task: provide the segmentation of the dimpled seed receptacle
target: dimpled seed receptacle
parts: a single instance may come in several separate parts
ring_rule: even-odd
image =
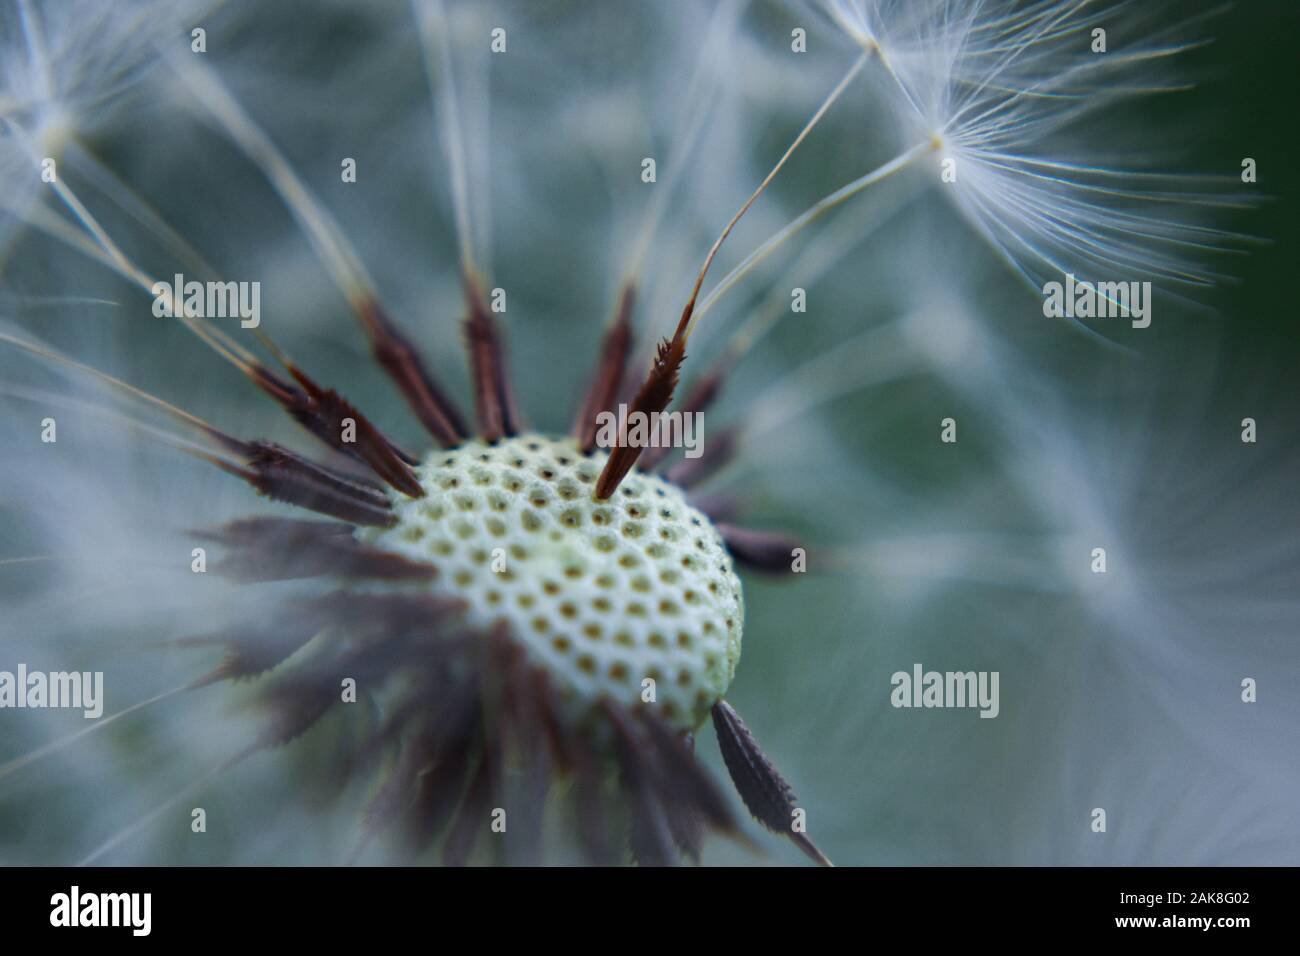
[[[668,722],[682,730],[697,728],[730,684],[740,655],[744,613],[741,586],[728,551],[707,517],[688,504],[681,490],[655,476],[632,471],[608,501],[597,501],[593,492],[607,453],[580,454],[575,441],[528,434],[489,445],[474,440],[454,449],[431,451],[415,469],[427,495],[419,499],[393,496],[394,526],[358,530],[362,543],[434,565],[439,571],[429,586],[436,595],[459,598],[467,604],[467,623],[486,632],[502,620],[535,662],[547,668],[560,692],[580,705],[594,705],[604,697],[628,705],[642,701],[645,678],[654,679],[655,702]]]

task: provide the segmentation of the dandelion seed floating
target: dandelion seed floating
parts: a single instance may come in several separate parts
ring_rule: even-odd
[[[1222,11],[1211,6],[1177,17],[1157,2],[1137,7],[1123,2],[1082,3],[1036,0],[1019,5],[897,0],[811,0],[850,40],[879,60],[892,95],[888,100],[914,146],[894,162],[929,154],[946,166],[943,189],[973,228],[1035,290],[1072,272],[1096,281],[1131,275],[1158,281],[1164,293],[1178,297],[1224,277],[1196,259],[1239,250],[1250,237],[1202,224],[1199,219],[1209,207],[1248,207],[1252,201],[1227,177],[1181,175],[1138,165],[1108,143],[1080,135],[1086,122],[1136,95],[1165,93],[1183,88],[1151,69],[1205,43],[1187,37],[1192,26]],[[1098,28],[1122,18],[1129,41],[1110,50],[1097,39]],[[858,191],[856,182],[839,193]]]

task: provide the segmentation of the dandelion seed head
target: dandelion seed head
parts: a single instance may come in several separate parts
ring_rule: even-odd
[[[427,496],[397,502],[393,527],[360,531],[364,542],[438,567],[432,593],[468,602],[467,624],[487,631],[503,621],[584,711],[606,697],[625,705],[641,701],[646,677],[654,681],[654,699],[668,720],[686,731],[697,727],[729,686],[740,655],[744,613],[741,585],[722,540],[707,517],[689,504],[681,490],[654,475],[633,474],[607,502],[595,499],[592,491],[607,454],[581,455],[574,440],[524,434],[492,446],[476,440],[452,451],[431,451],[419,471]]]
[[[789,312],[788,285],[808,288],[812,308],[750,354],[719,405],[743,440],[716,483],[686,492],[634,469],[610,502],[594,502],[577,469],[605,459],[543,434],[459,442],[412,463],[425,496],[386,495],[392,527],[333,530],[379,569],[391,553],[437,568],[431,583],[342,576],[264,581],[252,573],[285,543],[268,535],[260,553],[211,549],[212,571],[191,572],[195,535],[274,507],[221,474],[205,478],[120,435],[91,452],[60,410],[60,445],[35,446],[30,408],[4,422],[6,494],[25,527],[48,518],[43,550],[77,556],[4,610],[28,660],[108,666],[114,706],[134,706],[193,680],[197,650],[157,646],[211,630],[236,656],[306,620],[325,627],[277,668],[146,708],[78,747],[74,781],[96,811],[67,833],[21,804],[23,855],[44,863],[55,846],[88,845],[155,806],[166,779],[193,780],[264,726],[232,698],[292,714],[304,687],[339,697],[329,655],[340,652],[363,697],[292,741],[314,757],[353,758],[375,704],[407,741],[386,753],[395,773],[349,779],[381,788],[363,818],[397,820],[402,851],[436,847],[411,797],[447,746],[476,762],[481,741],[515,748],[505,781],[517,779],[542,710],[497,734],[498,710],[477,690],[503,675],[483,648],[500,635],[571,702],[629,702],[636,744],[615,754],[608,733],[577,741],[599,774],[555,776],[554,792],[623,787],[615,817],[644,822],[635,800],[675,809],[682,748],[649,736],[661,713],[680,737],[725,690],[792,774],[838,858],[891,862],[1249,859],[1243,839],[1295,833],[1283,813],[1294,779],[1273,744],[1241,745],[1259,729],[1208,701],[1237,670],[1277,673],[1268,642],[1237,640],[1243,620],[1284,632],[1295,602],[1252,602],[1248,584],[1223,579],[1215,541],[1249,542],[1214,525],[1195,534],[1198,562],[1175,534],[1206,512],[1199,497],[1180,494],[1152,521],[1145,481],[1171,430],[1134,418],[1132,445],[1083,432],[1093,395],[1045,401],[1061,383],[983,323],[1033,303],[1007,281],[962,286],[960,272],[990,276],[964,218],[1027,279],[1148,269],[1192,284],[1208,275],[1193,262],[1229,239],[1198,224],[1212,183],[1126,169],[1134,154],[1153,151],[1120,107],[1129,94],[1167,87],[1154,70],[1177,48],[1154,30],[1138,49],[1147,4],[838,0],[821,4],[864,62],[849,92],[728,242],[731,257],[785,225],[789,177],[842,115],[852,134],[831,146],[839,155],[878,135],[962,246],[898,240],[922,218],[915,205],[869,243],[860,206],[775,288],[774,304]],[[234,42],[191,57],[187,24],[165,40],[175,59],[218,75],[295,167],[374,280],[376,299],[459,400],[464,376],[451,356],[462,289],[440,100],[458,105],[474,251],[488,284],[509,288],[510,308],[494,318],[512,342],[522,408],[542,428],[571,418],[573,355],[588,356],[611,292],[636,267],[635,349],[653,350],[719,227],[772,165],[771,135],[801,122],[849,63],[821,53],[799,58],[742,3],[613,5],[594,0],[564,19],[523,5],[445,4],[456,97],[448,97],[443,59],[405,3],[225,6]],[[110,125],[103,153],[224,277],[266,281],[267,333],[323,385],[340,387],[399,445],[416,453],[428,444],[360,357],[365,351],[304,237],[286,232],[259,179],[219,150],[206,177],[183,115],[166,125],[173,98],[202,114],[204,97],[178,82],[144,109],[152,136]],[[814,552],[806,580],[750,587],[748,677],[730,691],[745,607],[717,526],[701,515],[706,550],[718,559],[694,587],[646,527],[695,534],[690,504],[796,517],[814,546],[862,533],[862,560],[837,579],[839,551]],[[121,308],[114,323],[136,381],[241,437],[309,443],[224,377],[212,393],[154,324],[141,326]],[[336,861],[355,833],[356,801],[340,810],[333,836],[319,820],[267,814],[239,821],[239,840],[186,844],[172,833],[135,844],[132,860]],[[1006,709],[1000,722],[915,721],[903,735],[883,689],[890,669],[945,656],[961,667],[1005,668]],[[88,81],[98,60],[55,38],[62,75],[51,95],[5,98],[3,111],[30,146],[64,143],[109,114]],[[326,791],[286,752],[229,782],[259,807],[300,789],[316,803]],[[1043,829],[1044,798],[1072,834],[1089,807],[1106,802],[1135,837],[1115,850]],[[165,276],[185,264],[109,213],[103,221],[131,258]],[[1261,798],[1238,804],[1241,770],[1183,745],[1190,730],[1221,750],[1258,756]],[[401,601],[411,595],[466,603],[443,648],[417,633],[429,617]],[[70,250],[50,270],[10,270],[43,293],[91,293]],[[729,331],[721,314],[692,342],[683,395]],[[868,253],[843,287],[813,282],[841,242]],[[1290,566],[1261,503],[1251,567]],[[59,342],[97,365],[115,345],[77,327]],[[674,519],[628,515],[637,488],[663,490]],[[453,775],[424,808],[453,814],[471,780]],[[1132,726],[1160,721],[1168,752],[1155,761]],[[867,89],[887,103],[884,122],[843,109]],[[35,87],[23,44],[4,63],[20,74],[3,92]],[[1092,18],[1112,28],[1107,59],[1087,49]],[[143,767],[141,741],[167,741],[166,765]],[[1281,739],[1296,708],[1270,704],[1271,739]],[[880,328],[841,343],[822,334],[867,320]],[[934,440],[940,414],[960,421],[959,445]],[[103,179],[86,203],[97,212],[122,193]],[[604,507],[619,515],[610,551],[594,518]],[[488,51],[487,27],[510,29],[508,56]],[[360,180],[339,184],[337,157],[358,157]],[[636,706],[644,677],[657,678],[657,706]],[[1107,546],[1110,576],[1089,569],[1089,549]],[[25,721],[23,741],[45,743],[49,725]],[[236,730],[216,718],[233,708],[257,726]],[[487,785],[464,819],[501,802]],[[291,555],[305,576],[323,557],[304,550]],[[733,606],[736,635],[709,642]],[[658,160],[656,183],[637,178],[644,157]],[[522,445],[523,467],[492,461]],[[1098,463],[1133,463],[1117,482]],[[957,159],[957,179],[941,182],[943,159]],[[790,374],[804,350],[830,351]],[[5,203],[49,190],[7,189]],[[70,188],[84,170],[68,150]],[[533,833],[511,810],[511,835]],[[228,211],[204,231],[203,209]],[[15,154],[30,180],[31,151]]]

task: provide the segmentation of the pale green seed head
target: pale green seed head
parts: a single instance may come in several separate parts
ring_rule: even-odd
[[[580,708],[606,698],[629,705],[647,699],[646,678],[653,680],[654,703],[670,723],[686,730],[698,726],[731,683],[740,654],[744,612],[741,585],[724,544],[708,518],[688,504],[681,490],[653,475],[632,471],[608,501],[596,501],[593,491],[607,453],[579,454],[574,440],[527,434],[490,445],[475,440],[455,449],[433,451],[415,468],[427,495],[422,499],[394,498],[395,526],[359,530],[364,543],[435,565],[439,572],[429,586],[436,595],[460,598],[468,605],[467,623],[485,631],[503,620],[534,661],[547,669],[559,691]]]

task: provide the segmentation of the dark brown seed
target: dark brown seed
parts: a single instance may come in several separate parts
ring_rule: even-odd
[[[255,360],[240,364],[241,368],[255,384],[280,405],[311,434],[331,448],[366,464],[382,478],[405,493],[418,497],[423,493],[406,463],[410,458],[394,446],[354,407],[335,392],[320,387],[295,365],[281,355],[281,360],[302,388],[277,376]],[[343,421],[350,417],[355,424],[357,442],[343,441]]]
[[[448,866],[461,866],[466,863],[480,834],[490,826],[489,812],[493,769],[491,760],[485,747],[448,831],[442,850],[442,862]]]
[[[729,366],[719,361],[710,372],[697,380],[687,392],[679,410],[686,414],[705,411],[716,399],[722,388]],[[640,467],[644,470],[650,470],[656,467],[667,455],[671,449],[665,446],[647,448],[640,461]]]
[[[381,479],[410,497],[422,497],[424,492],[415,474],[407,463],[407,458],[354,406],[333,390],[320,387],[293,364],[288,364],[289,371],[302,387],[309,402],[308,410],[318,427],[314,430],[325,442],[339,451],[356,457],[365,462]],[[355,433],[353,441],[345,441],[343,435],[349,420]]]
[[[633,401],[630,413],[641,412],[652,419],[668,407],[677,384],[681,365],[686,356],[684,338],[680,335],[660,343],[651,371]],[[641,447],[619,446],[613,450],[597,481],[596,494],[597,499],[608,499],[617,489],[622,480],[635,464],[643,451]]]
[[[464,323],[474,387],[476,409],[480,434],[487,442],[494,442],[503,437],[516,434],[518,417],[514,405],[506,368],[504,349],[498,328],[474,280],[466,280],[466,295],[469,311]]]
[[[740,831],[726,798],[694,756],[683,737],[672,730],[650,708],[641,708],[636,713],[647,734],[648,742],[655,750],[665,778],[677,781],[691,803],[711,826],[728,835],[737,835]]]
[[[252,518],[233,522],[212,531],[198,532],[200,538],[221,543],[229,550],[215,568],[217,572],[238,581],[292,580],[324,575],[387,580],[419,580],[433,578],[437,573],[437,567],[396,554],[365,547],[351,536],[354,526],[342,523],[280,518]]]
[[[419,757],[413,761],[413,795],[405,825],[412,852],[421,851],[440,834],[456,808],[469,772],[479,736],[481,705],[476,689],[462,684],[450,693],[445,706],[439,708],[424,737],[425,743],[417,751]]]
[[[614,730],[615,751],[620,770],[619,781],[630,811],[629,838],[633,857],[639,864],[647,866],[666,866],[675,863],[675,839],[656,786],[656,769],[644,741],[639,738],[634,725],[618,705],[605,700],[601,705],[602,711]]]
[[[218,667],[196,680],[191,686],[198,687],[221,681],[251,677],[267,672],[285,660],[309,641],[319,630],[320,621],[289,612],[278,615],[269,621],[255,622],[225,631],[178,639],[169,643],[179,647],[224,646],[227,650],[226,657]]]
[[[797,800],[791,788],[764,754],[738,713],[724,700],[719,700],[712,709],[713,722],[723,758],[734,784],[744,803],[756,820],[775,833],[786,835],[810,858],[823,865],[830,865],[830,861],[816,848],[806,834],[792,830],[793,813],[797,807]]]
[[[588,861],[596,866],[611,866],[618,862],[618,852],[610,832],[609,814],[604,795],[605,772],[599,757],[588,741],[579,739],[572,747],[569,756],[571,771],[576,778],[576,804],[578,837]]]
[[[281,467],[294,469],[312,480],[341,494],[371,505],[387,509],[389,505],[388,496],[381,488],[366,480],[360,480],[352,475],[314,461],[275,443],[256,441],[247,444],[246,457],[250,463],[266,462]]]
[[[376,301],[368,300],[357,309],[358,317],[370,340],[375,358],[388,373],[423,426],[444,447],[454,447],[462,442],[467,433],[461,417],[455,406],[433,379],[413,346],[397,329]]]
[[[772,573],[789,573],[793,572],[794,550],[801,548],[797,541],[785,534],[752,529],[746,529],[719,522],[714,526],[722,537],[730,553],[738,563],[755,570]]]
[[[395,519],[384,498],[372,488],[358,483],[349,477],[308,460],[272,443],[257,442],[248,444],[247,471],[216,459],[217,466],[242,478],[261,493],[273,499],[303,507],[334,518],[365,525],[390,526]]]
[[[635,301],[635,287],[629,282],[623,287],[615,320],[603,337],[600,356],[590,387],[575,420],[572,431],[578,441],[580,451],[586,455],[596,448],[597,414],[612,410],[621,389],[626,363],[633,341],[631,317]]]
[[[352,628],[362,633],[375,633],[390,635],[442,633],[447,622],[458,618],[466,608],[465,601],[417,593],[383,594],[361,593],[341,588],[326,595],[302,600],[299,606],[320,614],[333,623]]]
[[[709,479],[733,459],[737,448],[737,432],[733,429],[729,429],[716,434],[702,454],[695,458],[684,458],[672,467],[667,474],[667,479],[680,487],[689,489]]]
[[[704,514],[714,523],[727,522],[736,517],[742,511],[742,499],[737,495],[726,492],[692,493],[688,498],[689,503]]]

